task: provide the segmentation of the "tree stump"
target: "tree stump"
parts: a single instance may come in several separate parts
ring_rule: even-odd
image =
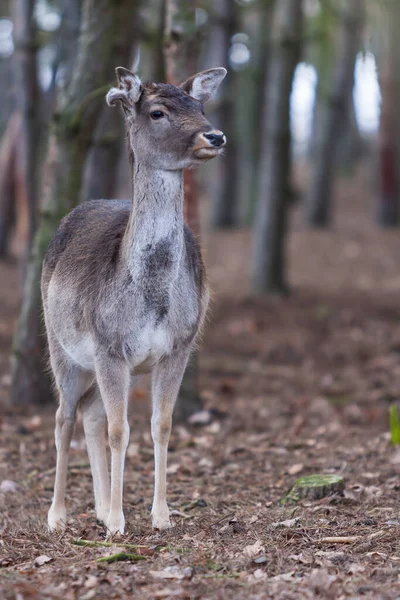
[[[345,483],[343,477],[336,475],[327,475],[316,474],[303,477],[297,479],[288,493],[281,501],[281,504],[286,504],[295,503],[304,499],[315,500],[319,500],[327,496],[335,494],[342,494],[345,486]]]

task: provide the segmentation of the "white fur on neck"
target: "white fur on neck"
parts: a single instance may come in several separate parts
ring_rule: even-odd
[[[160,240],[169,239],[173,245],[174,262],[178,263],[183,248],[183,201],[184,197],[183,186],[183,172],[179,170],[174,171],[153,169],[140,163],[134,166],[133,186],[134,190],[132,210],[125,240],[128,256],[128,261],[132,275],[139,275],[141,257],[145,258],[149,251],[150,247],[154,247]]]

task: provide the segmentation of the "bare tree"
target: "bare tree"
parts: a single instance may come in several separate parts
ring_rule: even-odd
[[[116,187],[119,163],[124,135],[123,130],[123,122],[117,111],[108,111],[104,106],[94,136],[92,146],[86,162],[84,178],[81,193],[82,200],[101,198],[111,198],[114,196]]]
[[[177,85],[188,76],[194,74],[197,69],[197,62],[198,42],[195,24],[195,0],[165,0],[164,64],[167,82]],[[191,414],[201,409],[202,405],[198,389],[198,354],[196,350],[191,357],[185,372],[177,402],[174,411],[174,418],[178,421],[184,421]],[[184,173],[184,202],[185,222],[198,237],[200,232],[199,223],[198,200],[198,185],[194,171],[186,169]]]
[[[380,187],[377,213],[378,221],[384,227],[396,226],[400,225],[400,122],[398,114],[398,110],[400,99],[400,63],[398,55],[398,27],[400,23],[400,4],[395,1],[390,1],[383,4],[381,18],[384,25],[377,33],[379,37],[376,54],[379,64],[379,77],[382,93],[382,99],[379,134],[379,167],[378,174]]]
[[[11,234],[15,220],[15,205],[16,189],[17,185],[16,178],[17,147],[19,134],[21,134],[21,120],[19,112],[15,111],[13,115],[9,118],[7,126],[2,136],[0,144],[0,258],[7,256],[9,249],[9,245]]]
[[[117,111],[110,111],[108,107],[104,105],[93,138],[93,143],[86,161],[84,179],[81,192],[82,200],[101,198],[112,198],[115,194],[124,138],[124,123]],[[139,57],[139,41],[141,30],[139,15],[142,0],[136,0],[135,6],[131,13],[129,37],[127,35],[127,47],[130,45],[131,55],[129,65]]]
[[[237,186],[238,182],[237,169],[237,151],[238,153],[235,118],[235,73],[232,69],[228,69],[228,73],[221,87],[220,95],[221,99],[216,117],[216,125],[225,132],[229,141],[229,151],[222,161],[218,163],[218,175],[219,185],[211,206],[211,224],[215,227],[228,228],[237,224]],[[219,59],[221,65],[227,67],[229,63],[229,53],[231,45],[231,38],[237,30],[238,16],[238,8],[236,3],[229,0],[220,0],[213,4],[214,16],[216,23],[214,35],[219,37],[220,52],[222,55]]]
[[[266,80],[266,100],[264,104],[265,118],[261,115],[263,125],[260,155],[260,171],[258,187],[258,201],[254,229],[254,239],[252,281],[253,290],[257,293],[282,293],[286,292],[285,269],[285,241],[290,171],[290,121],[289,106],[294,70],[300,57],[303,16],[302,0],[280,0],[276,3],[274,17],[275,25],[270,58]]]
[[[345,3],[341,3],[337,42],[337,55],[333,78],[331,79],[327,93],[322,96],[323,102],[320,102],[320,117],[317,122],[318,129],[315,133],[316,139],[313,152],[314,160],[311,177],[310,191],[306,201],[306,220],[311,225],[324,227],[329,224],[331,211],[333,187],[333,181],[336,163],[336,158],[341,136],[345,130],[345,125],[349,126],[349,112],[350,102],[354,81],[354,71],[356,55],[360,45],[360,31],[362,24],[362,0],[349,0]]]
[[[13,0],[13,15],[15,46],[14,68],[16,79],[16,99],[18,108],[22,115],[22,139],[24,175],[28,206],[29,224],[29,246],[32,242],[37,223],[38,199],[39,132],[38,111],[38,104],[39,94],[37,80],[36,49],[36,28],[33,13],[36,0]]]
[[[14,341],[12,360],[12,376],[11,397],[13,404],[43,403],[51,397],[48,380],[43,376],[44,358],[44,337],[42,333],[40,310],[40,275],[44,253],[62,217],[78,203],[83,167],[103,104],[105,94],[115,66],[129,61],[130,51],[130,25],[133,14],[130,0],[85,0],[83,4],[82,19],[77,56],[71,80],[60,96],[58,107],[54,116],[46,164],[44,171],[44,199],[40,225],[36,234],[27,270],[20,316]]]

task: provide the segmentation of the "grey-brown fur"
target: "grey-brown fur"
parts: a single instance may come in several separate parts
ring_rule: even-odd
[[[64,501],[68,450],[73,430],[77,406],[81,406],[93,479],[97,517],[104,521],[111,533],[124,532],[124,517],[122,511],[122,481],[125,452],[128,441],[127,400],[131,376],[143,372],[152,372],[153,402],[152,433],[155,446],[155,491],[152,514],[154,526],[161,529],[170,526],[166,496],[166,456],[173,408],[190,351],[205,315],[208,299],[206,279],[199,245],[183,221],[183,168],[193,166],[218,154],[225,140],[221,132],[215,132],[204,116],[203,105],[225,75],[224,69],[215,69],[198,74],[179,88],[164,84],[142,84],[136,76],[122,68],[117,68],[119,87],[111,89],[107,97],[110,105],[119,103],[123,108],[133,160],[133,201],[103,200],[86,202],[70,213],[62,222],[46,253],[42,277],[42,293],[51,364],[61,399],[56,418],[57,469],[54,498],[49,514],[49,527],[56,530],[65,525],[66,515]],[[106,416],[112,457],[111,490],[108,476],[104,432]]]

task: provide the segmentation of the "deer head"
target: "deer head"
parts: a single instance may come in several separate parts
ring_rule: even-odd
[[[191,77],[178,86],[160,83],[142,83],[138,76],[123,67],[116,67],[118,86],[111,88],[106,97],[107,103],[111,106],[119,104],[123,110],[128,130],[130,146],[136,159],[157,169],[176,170],[193,166],[219,155],[226,143],[225,135],[221,131],[214,129],[205,117],[203,106],[213,95],[226,74],[226,70],[222,68],[209,69]]]

